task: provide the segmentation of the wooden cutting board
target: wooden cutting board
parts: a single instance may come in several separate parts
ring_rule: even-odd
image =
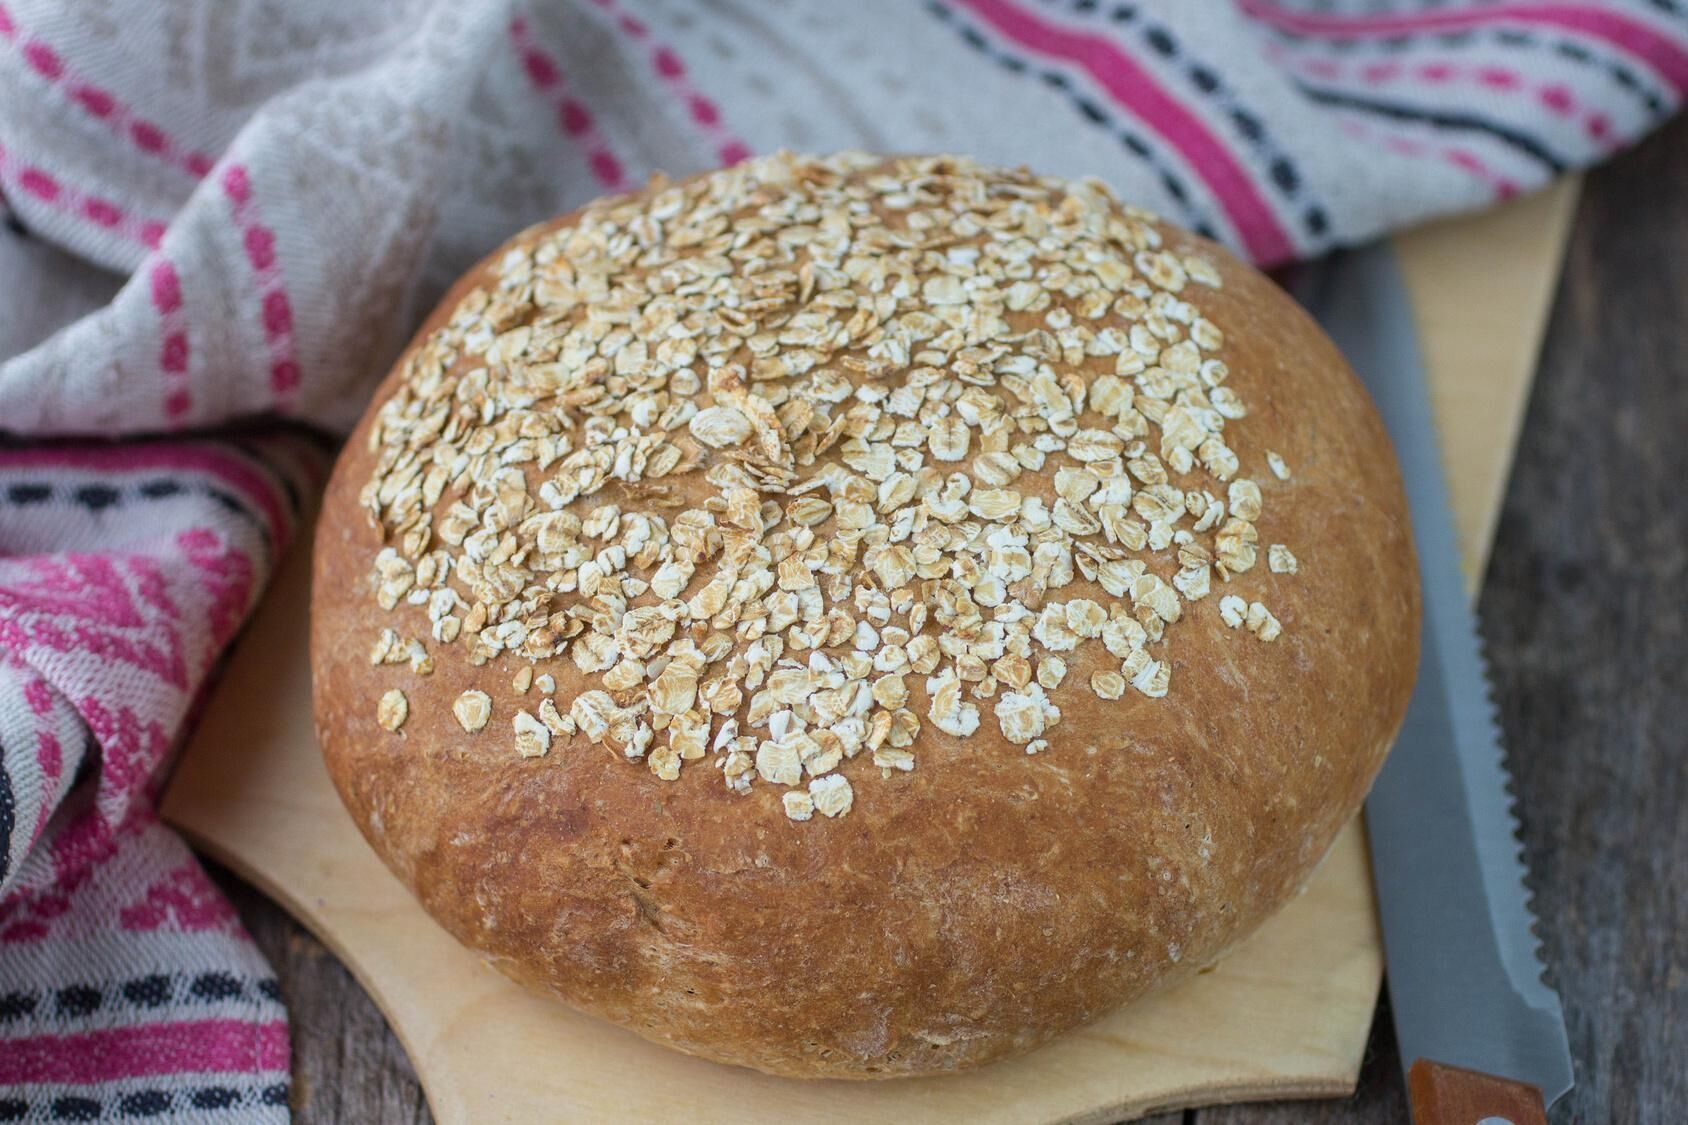
[[[688,1058],[518,989],[437,928],[369,850],[339,803],[318,755],[312,728],[307,651],[309,535],[301,536],[237,649],[171,784],[163,814],[199,847],[277,899],[346,961],[383,1010],[409,1052],[435,1115],[445,1125],[502,1121],[875,1122],[1104,1122],[1166,1108],[1255,1099],[1344,1095],[1355,1085],[1379,988],[1382,960],[1363,838],[1357,822],[1343,834],[1305,892],[1218,966],[1025,1057],[959,1076],[883,1083],[794,1082]],[[1577,189],[1568,183],[1497,212],[1425,227],[1398,240],[1427,359],[1467,567],[1474,583],[1483,568]]]

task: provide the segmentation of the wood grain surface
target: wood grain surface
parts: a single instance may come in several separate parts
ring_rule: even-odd
[[[1565,1001],[1579,1084],[1549,1115],[1551,1121],[1674,1121],[1688,1095],[1688,961],[1679,935],[1688,932],[1688,790],[1682,753],[1688,727],[1688,641],[1682,587],[1688,563],[1688,317],[1688,119],[1588,176],[1480,603],[1502,720],[1515,774],[1550,974]],[[427,1108],[405,1056],[370,1000],[333,957],[278,908],[225,872],[218,877],[277,971],[292,1018],[295,1059],[295,1110],[299,1122],[427,1120]],[[1219,1125],[1405,1121],[1404,1089],[1385,1006],[1380,1010],[1357,1094],[1349,1100],[1223,1107],[1148,1118],[1150,1122]]]
[[[1546,1125],[1542,1092],[1537,1086],[1418,1058],[1407,1071],[1407,1089],[1414,1125],[1467,1125],[1492,1120],[1510,1125]]]

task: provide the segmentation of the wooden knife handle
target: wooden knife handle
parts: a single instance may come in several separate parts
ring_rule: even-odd
[[[1535,1086],[1420,1058],[1413,1063],[1408,1072],[1408,1096],[1414,1125],[1546,1125],[1547,1121],[1542,1095]]]

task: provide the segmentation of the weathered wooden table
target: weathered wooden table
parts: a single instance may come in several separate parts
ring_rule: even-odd
[[[1480,606],[1534,880],[1550,976],[1564,999],[1579,1084],[1551,1114],[1555,1122],[1680,1121],[1688,1104],[1688,698],[1688,289],[1688,119],[1679,120],[1636,150],[1588,175]],[[330,953],[279,909],[230,874],[218,875],[277,971],[293,1024],[296,1117],[300,1123],[427,1121],[427,1105],[402,1049],[369,999]],[[1380,1011],[1358,1093],[1350,1100],[1204,1109],[1150,1119],[1156,1124],[1405,1122],[1407,1110],[1387,1010]]]

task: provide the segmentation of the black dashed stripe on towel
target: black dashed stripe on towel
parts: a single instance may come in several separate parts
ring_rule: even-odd
[[[1201,213],[1182,177],[1140,133],[1122,124],[1104,107],[1075,88],[1068,76],[1059,70],[1035,67],[1028,61],[994,42],[978,29],[962,21],[951,7],[940,0],[927,0],[926,10],[940,21],[954,27],[963,41],[1004,69],[1017,74],[1030,73],[1045,85],[1062,93],[1089,123],[1109,132],[1134,155],[1152,168],[1164,190],[1179,208],[1179,222],[1207,238],[1219,240],[1218,232],[1211,220]]]
[[[1339,91],[1325,89],[1298,82],[1297,86],[1309,98],[1321,104],[1352,110],[1397,121],[1420,123],[1441,130],[1475,133],[1484,135],[1537,162],[1554,176],[1566,172],[1568,161],[1549,150],[1538,138],[1475,114],[1432,109],[1399,102],[1370,98]]]
[[[1071,12],[1105,19],[1118,26],[1136,28],[1144,43],[1157,55],[1167,61],[1200,97],[1211,103],[1213,110],[1246,144],[1257,162],[1266,169],[1265,181],[1294,207],[1298,219],[1309,238],[1317,240],[1329,233],[1330,221],[1327,207],[1309,191],[1305,178],[1290,153],[1272,136],[1260,116],[1245,106],[1236,91],[1227,83],[1217,67],[1192,55],[1187,47],[1179,43],[1170,29],[1143,17],[1135,5],[1123,3],[1105,4],[1098,0],[1071,0]]]

